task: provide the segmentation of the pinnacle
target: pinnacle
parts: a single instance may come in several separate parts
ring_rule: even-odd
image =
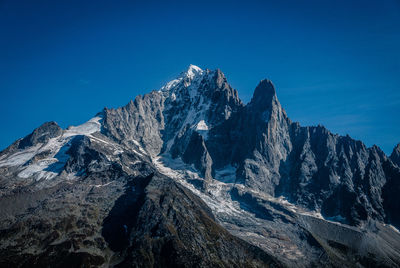
[[[252,98],[251,103],[256,105],[259,106],[267,106],[271,105],[271,103],[276,94],[275,88],[271,81],[267,79],[265,79],[260,81],[253,94]]]

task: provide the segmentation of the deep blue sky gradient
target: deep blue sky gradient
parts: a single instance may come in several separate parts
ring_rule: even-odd
[[[4,148],[19,137],[23,137],[44,122],[54,120],[64,127],[83,123],[105,107],[123,106],[136,96],[159,88],[192,64],[211,69],[220,68],[245,103],[249,101],[258,82],[264,78],[272,79],[277,89],[278,97],[291,119],[305,125],[322,124],[335,133],[346,134],[363,141],[369,146],[376,144],[389,154],[400,139],[400,1],[347,1],[329,0],[307,1],[187,1],[183,2],[119,1],[40,1],[0,0],[0,148]]]

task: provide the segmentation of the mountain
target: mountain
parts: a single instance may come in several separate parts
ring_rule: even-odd
[[[188,267],[311,267],[315,266],[338,267],[400,267],[400,198],[397,194],[400,189],[400,150],[398,145],[389,158],[376,146],[368,148],[360,141],[332,133],[322,126],[304,127],[290,120],[279,102],[274,85],[268,80],[260,81],[249,104],[243,103],[220,70],[203,70],[193,65],[159,90],[135,98],[123,107],[103,110],[83,125],[62,129],[54,122],[45,123],[26,137],[18,140],[0,153],[0,266],[33,267],[43,266]]]
[[[400,142],[393,150],[392,155],[391,153],[390,158],[393,162],[394,163],[398,166],[400,166]]]

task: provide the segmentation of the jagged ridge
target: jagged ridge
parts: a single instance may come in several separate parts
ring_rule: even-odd
[[[4,252],[22,263],[33,262],[37,264],[49,263],[49,257],[63,261],[72,258],[78,262],[99,265],[157,265],[193,264],[195,260],[203,259],[201,266],[238,264],[252,266],[283,263],[290,266],[306,267],[314,265],[324,266],[375,265],[395,266],[400,264],[399,247],[395,237],[399,234],[384,222],[399,227],[399,198],[400,170],[398,165],[399,145],[389,158],[377,147],[367,148],[362,142],[333,134],[323,127],[303,127],[291,121],[279,103],[274,85],[268,80],[262,80],[257,87],[250,102],[244,105],[221,71],[203,70],[192,64],[188,70],[159,90],[136,98],[123,108],[105,109],[94,118],[83,125],[62,130],[54,123],[47,123],[0,153],[0,195]],[[32,226],[34,219],[33,210],[51,223],[45,229],[57,231],[52,234]],[[83,210],[98,210],[98,222],[77,217]],[[231,236],[215,223],[213,218],[230,232],[261,248],[253,247]],[[22,243],[25,232],[36,233],[32,245]],[[167,174],[170,178],[158,174],[145,186],[139,182],[157,172]],[[200,242],[191,240],[197,233],[201,238],[200,247],[190,248],[190,244]],[[59,259],[72,244],[74,249],[66,259]],[[174,258],[165,259],[164,247],[168,247]],[[74,204],[69,212],[60,205],[64,202]],[[187,220],[194,229],[180,225]],[[11,263],[3,254],[0,259],[4,263]],[[191,194],[187,188],[200,197],[202,201]],[[212,208],[211,215],[203,201]],[[272,259],[266,252],[275,256],[280,260]],[[234,263],[229,260],[239,255]],[[213,236],[221,237],[218,243]],[[59,214],[50,211],[64,211]]]

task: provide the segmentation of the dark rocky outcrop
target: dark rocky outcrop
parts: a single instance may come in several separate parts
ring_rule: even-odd
[[[123,261],[115,267],[135,267],[139,266],[152,267],[280,267],[279,262],[261,250],[233,236],[216,223],[212,213],[203,201],[181,186],[177,184],[172,180],[161,175],[157,174],[146,179],[146,186],[142,189],[135,188],[135,192],[140,191],[138,195],[139,203],[134,201],[130,207],[126,202],[127,197],[123,197],[120,214],[110,215],[110,221],[116,220],[121,222],[120,218],[126,218],[126,235],[128,244],[122,251]],[[114,242],[119,248],[126,243]]]
[[[56,122],[52,121],[51,122],[47,122],[43,124],[39,127],[35,129],[32,133],[23,138],[16,141],[4,150],[0,152],[0,156],[13,153],[20,150],[36,145],[40,143],[43,144],[49,141],[49,139],[57,137],[62,135],[63,131]]]
[[[61,135],[63,131],[56,122],[52,121],[53,122],[47,122],[42,125],[34,130],[33,132],[24,138],[19,142],[19,144],[18,148],[21,149],[35,145],[39,143],[46,143],[49,139],[60,136]]]
[[[391,153],[390,158],[393,162],[394,163],[398,166],[400,167],[400,142],[393,150],[392,155]]]

